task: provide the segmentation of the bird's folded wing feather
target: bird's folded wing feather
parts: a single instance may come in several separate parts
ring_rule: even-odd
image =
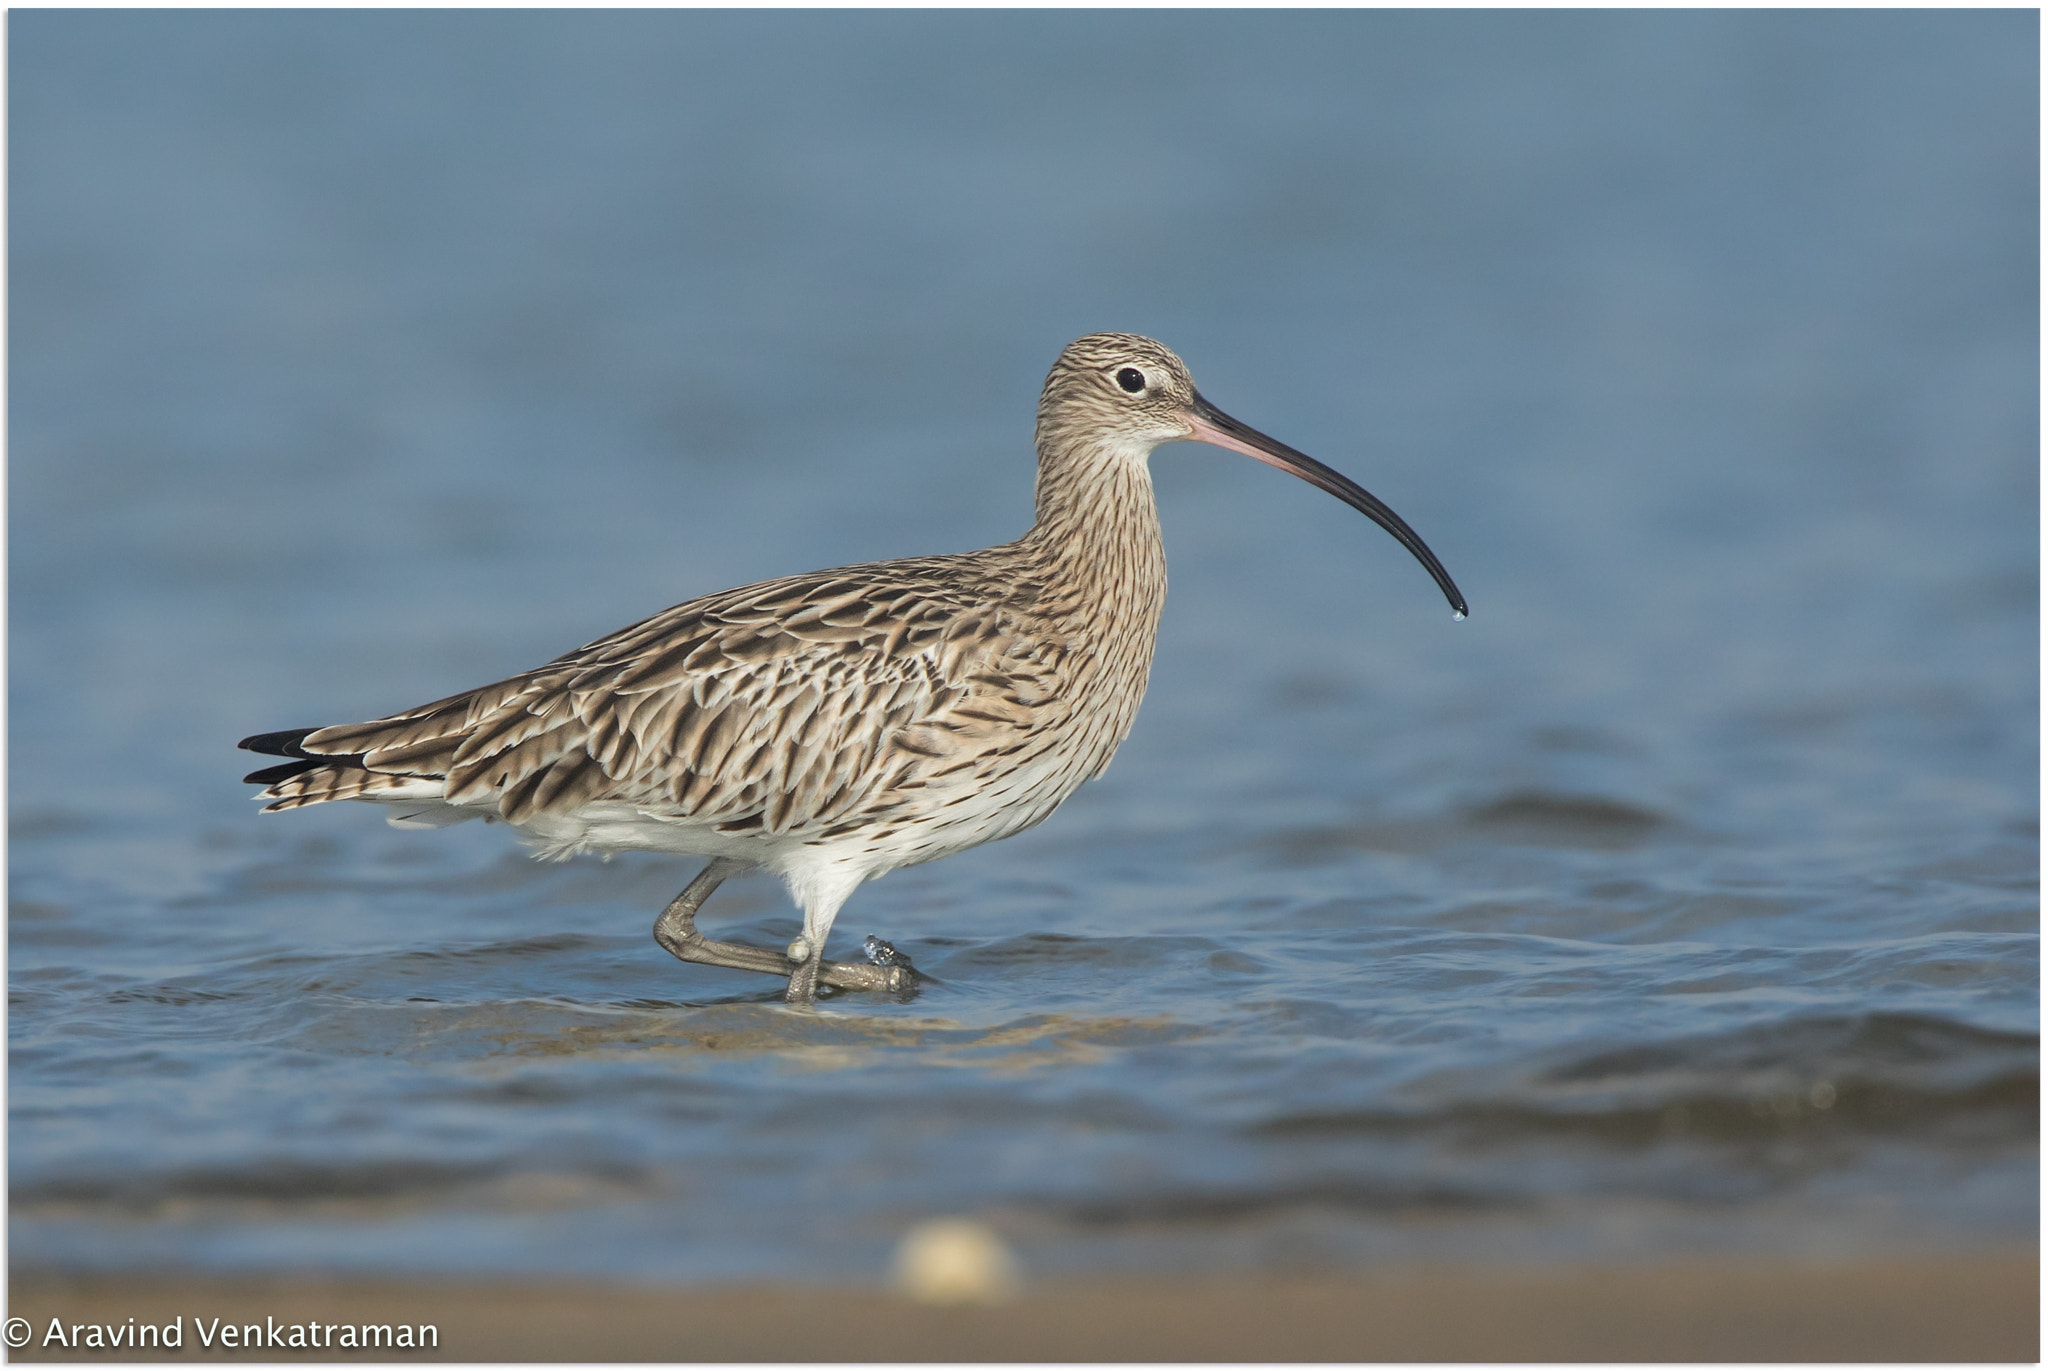
[[[379,798],[438,780],[450,805],[491,805],[512,823],[602,800],[629,802],[654,814],[744,831],[829,833],[835,824],[885,812],[925,785],[1022,746],[1057,693],[1058,662],[1013,629],[1009,615],[954,575],[920,575],[914,562],[788,578],[729,591],[675,607],[513,678],[376,721],[317,729],[299,743],[305,754],[337,761],[277,782],[265,795],[274,810],[339,798]]]

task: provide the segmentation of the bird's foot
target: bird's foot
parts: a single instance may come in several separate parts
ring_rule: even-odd
[[[786,998],[792,1002],[806,1002],[812,998],[818,985],[841,990],[880,991],[903,997],[915,996],[919,977],[906,955],[897,952],[886,943],[872,939],[884,953],[880,959],[870,950],[867,963],[817,962],[814,975],[806,979],[805,973],[812,965],[806,962],[793,968]]]
[[[801,935],[791,943],[787,954],[794,965],[784,999],[791,1003],[811,1003],[820,985],[849,990],[884,991],[906,1002],[916,995],[920,978],[910,958],[883,939],[870,935],[862,943],[867,964],[811,961],[812,945]]]
[[[702,904],[724,879],[747,866],[743,863],[721,859],[712,861],[658,917],[653,933],[657,942],[677,958],[689,962],[789,978],[785,999],[795,1003],[811,1003],[820,985],[843,990],[886,991],[901,998],[915,995],[918,978],[908,959],[880,939],[868,939],[868,963],[827,963],[807,935],[799,934],[783,951],[707,939],[696,927],[695,917]]]

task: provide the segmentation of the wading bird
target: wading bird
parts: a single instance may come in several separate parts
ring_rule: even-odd
[[[982,551],[863,564],[763,582],[691,600],[511,678],[369,722],[266,733],[242,740],[241,748],[291,759],[249,775],[271,812],[345,798],[383,803],[396,827],[439,827],[478,816],[514,827],[542,858],[642,849],[711,859],[655,922],[657,943],[682,960],[787,977],[787,1000],[809,1003],[819,987],[907,990],[916,973],[888,944],[868,939],[868,963],[826,963],[826,941],[841,905],[864,880],[1018,833],[1044,820],[1085,781],[1102,773],[1131,726],[1146,687],[1167,576],[1148,459],[1159,444],[1190,439],[1234,450],[1300,477],[1367,514],[1411,550],[1463,618],[1467,605],[1434,553],[1391,509],[1341,474],[1229,417],[1203,399],[1175,353],[1144,336],[1099,332],[1067,345],[1049,372],[1037,409],[1036,523],[1017,541]],[[782,878],[804,915],[803,932],[783,951],[707,940],[694,925],[698,909],[723,879],[757,866]]]

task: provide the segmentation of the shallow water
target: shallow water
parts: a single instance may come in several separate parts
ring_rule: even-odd
[[[2033,1239],[2038,1203],[2036,20],[2031,14],[22,14],[12,42],[10,1236],[16,1265],[876,1278],[902,1228],[928,1213],[980,1214],[1038,1271],[1323,1266],[1387,1259],[1950,1248]],[[1181,445],[1154,458],[1174,580],[1150,698],[1114,769],[1034,832],[865,887],[840,916],[834,954],[880,933],[930,974],[914,1001],[850,995],[795,1013],[765,979],[674,963],[647,930],[692,868],[654,856],[536,865],[494,829],[398,833],[354,805],[256,818],[232,741],[252,731],[368,717],[513,672],[677,599],[785,571],[1007,540],[1028,519],[1030,410],[1046,364],[1071,335],[1108,326],[1162,336],[1223,408],[1359,478],[1424,533],[1474,605],[1461,625],[1399,546],[1336,502],[1227,453]],[[722,888],[703,916],[711,934],[776,945],[798,925],[779,889],[756,877]]]

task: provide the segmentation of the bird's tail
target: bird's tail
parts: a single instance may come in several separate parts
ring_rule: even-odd
[[[264,755],[291,759],[247,774],[243,782],[266,786],[257,798],[266,800],[265,813],[335,800],[358,798],[398,803],[413,798],[439,798],[440,780],[370,770],[364,753],[317,753],[306,748],[306,738],[323,730],[303,727],[255,735],[241,740],[237,747]]]

